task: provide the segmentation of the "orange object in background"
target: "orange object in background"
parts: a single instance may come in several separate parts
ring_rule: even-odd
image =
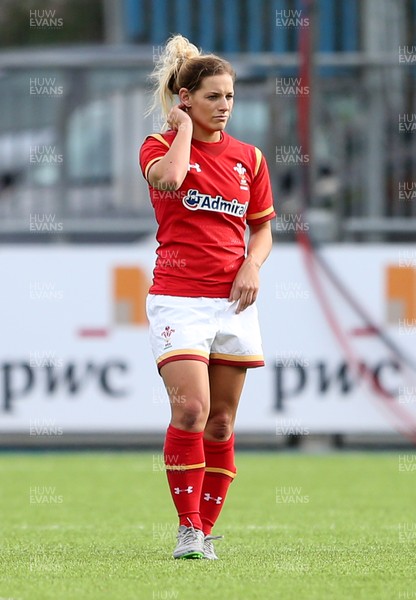
[[[386,289],[387,301],[387,321],[392,324],[399,324],[399,320],[404,320],[407,325],[412,326],[416,326],[416,267],[387,266],[387,273]]]
[[[148,324],[145,308],[146,297],[150,286],[150,282],[145,272],[138,267],[116,267],[113,272],[114,322],[118,324],[124,324],[144,326]]]

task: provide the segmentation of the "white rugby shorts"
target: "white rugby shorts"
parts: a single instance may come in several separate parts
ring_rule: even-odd
[[[264,366],[264,362],[257,308],[255,303],[236,315],[237,301],[229,302],[227,298],[186,297],[148,294],[146,302],[146,309],[149,322],[149,332],[152,350],[159,370],[169,362],[181,360],[198,360],[208,364],[218,364],[247,367],[257,367]]]

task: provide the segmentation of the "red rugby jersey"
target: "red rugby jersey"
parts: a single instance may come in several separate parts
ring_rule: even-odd
[[[158,225],[157,238],[159,245],[150,293],[192,297],[228,297],[235,277],[245,257],[245,235],[246,224],[260,224],[273,218],[275,214],[267,164],[259,149],[237,140],[223,131],[220,141],[212,143],[192,139],[190,162],[187,175],[178,191],[159,190],[149,185],[149,192]],[[165,155],[176,135],[176,131],[168,131],[162,134],[148,135],[142,145],[139,158],[141,170],[146,179],[150,167]]]

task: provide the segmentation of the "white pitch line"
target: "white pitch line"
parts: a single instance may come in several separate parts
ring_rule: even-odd
[[[37,525],[22,524],[18,525],[12,525],[6,528],[29,530],[27,529],[42,530],[78,530],[93,529],[97,529],[97,525],[62,525],[58,524],[42,525]],[[145,525],[135,525],[133,526],[129,526],[117,527],[118,530],[130,530],[145,529]]]

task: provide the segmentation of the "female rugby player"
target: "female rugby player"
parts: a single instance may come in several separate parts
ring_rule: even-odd
[[[174,558],[199,558],[216,559],[211,532],[223,506],[229,486],[236,474],[233,431],[237,408],[248,368],[264,366],[256,303],[259,286],[259,269],[269,254],[272,244],[270,220],[275,216],[267,165],[259,149],[230,137],[224,130],[233,108],[235,72],[228,62],[212,54],[204,55],[184,37],[176,35],[169,40],[152,75],[155,85],[153,109],[160,105],[167,122],[168,131],[147,136],[140,150],[140,166],[149,186],[149,192],[158,225],[157,240],[159,244],[153,280],[147,300],[151,344],[157,365],[170,399],[171,415],[164,446],[164,459],[170,491],[180,520]],[[250,234],[246,249],[244,236],[247,223]]]

